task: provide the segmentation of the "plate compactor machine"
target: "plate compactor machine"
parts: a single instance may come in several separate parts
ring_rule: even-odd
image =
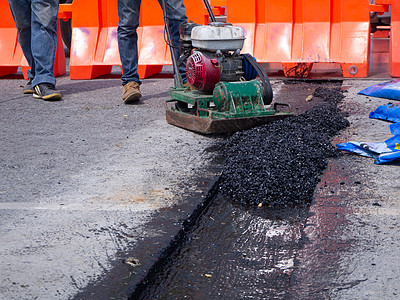
[[[250,54],[240,54],[245,38],[243,28],[226,23],[217,22],[209,4],[207,0],[203,0],[210,16],[211,24],[203,25],[192,23],[185,23],[180,28],[180,50],[181,56],[177,59],[172,45],[170,45],[171,54],[174,70],[174,87],[170,89],[170,95],[172,99],[166,101],[166,120],[170,124],[203,134],[228,133],[244,130],[290,116],[292,114],[288,105],[280,103],[272,103],[273,93],[267,74]],[[182,65],[186,65],[187,84],[183,84],[178,69]],[[172,41],[169,29],[164,0],[163,2],[165,24],[168,40]],[[284,107],[284,111],[277,110]]]

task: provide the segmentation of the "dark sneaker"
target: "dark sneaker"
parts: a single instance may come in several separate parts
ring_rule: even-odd
[[[57,90],[56,90],[54,85],[49,83],[42,83],[35,86],[34,89],[33,97],[37,99],[41,99],[49,101],[54,101],[59,100],[62,98],[62,94]]]
[[[138,102],[142,96],[140,92],[139,85],[137,82],[133,81],[128,83],[123,86],[123,91],[122,100],[123,100],[125,104],[130,104]]]
[[[33,94],[34,92],[34,90],[32,84],[32,79],[30,78],[24,88],[23,91],[24,94]]]

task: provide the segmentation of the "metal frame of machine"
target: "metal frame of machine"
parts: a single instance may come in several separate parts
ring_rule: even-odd
[[[240,54],[244,39],[243,29],[231,24],[215,22],[215,17],[207,0],[203,0],[210,16],[211,24],[205,25],[187,23],[180,27],[181,39],[181,58],[177,59],[172,45],[170,45],[171,54],[174,70],[174,86],[170,90],[171,99],[165,102],[166,120],[170,124],[203,134],[230,133],[262,125],[292,115],[289,105],[281,103],[271,104],[273,96],[272,89],[267,74],[250,54]],[[181,76],[178,70],[178,65],[186,63],[186,72],[190,86],[183,85]],[[162,1],[165,24],[168,40],[171,41],[165,0]],[[285,108],[281,111],[277,108]],[[255,79],[258,75],[260,79]]]

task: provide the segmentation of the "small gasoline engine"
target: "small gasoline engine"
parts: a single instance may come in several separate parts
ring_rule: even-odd
[[[278,119],[291,115],[291,112],[281,112],[277,110],[277,106],[289,106],[285,104],[276,103],[270,106],[273,96],[272,89],[266,73],[250,54],[240,54],[245,38],[243,28],[226,23],[216,22],[207,0],[204,0],[212,21],[209,25],[202,25],[194,23],[185,23],[180,28],[180,50],[181,56],[177,60],[171,45],[171,54],[175,71],[179,66],[186,65],[186,75],[189,86],[182,84],[182,79],[179,72],[175,72],[175,87],[171,88],[170,93],[172,99],[166,102],[166,117],[168,123],[194,131],[202,133],[224,133],[247,129]],[[168,26],[166,26],[168,39],[171,40]],[[165,23],[169,22],[165,16]]]
[[[187,59],[186,66],[188,83],[198,90],[209,92],[213,90],[216,84],[220,81],[225,81],[230,82],[255,79],[257,74],[253,66],[243,71],[243,61],[244,57],[240,54],[240,49],[242,49],[244,40],[244,32],[242,28],[223,23],[214,22],[207,26],[202,26],[198,24],[190,23],[183,24],[180,29],[181,39],[181,53],[183,53],[178,64]]]

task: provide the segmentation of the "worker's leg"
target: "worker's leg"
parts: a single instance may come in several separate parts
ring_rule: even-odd
[[[32,24],[31,35],[31,45],[32,53],[35,63],[35,76],[33,82],[33,86],[43,83],[48,83],[55,85],[56,82],[54,74],[54,67],[57,44],[58,7],[59,3],[58,0],[32,0],[32,11],[31,20]]]
[[[18,30],[18,41],[21,47],[25,57],[31,69],[28,71],[27,76],[29,79],[33,79],[35,75],[35,63],[32,55],[31,46],[31,1],[25,0],[9,0],[10,9]]]
[[[187,22],[187,18],[184,5],[182,0],[158,0],[161,5],[161,1],[166,1],[167,7],[167,14],[169,22],[169,26],[171,33],[172,39],[172,43],[177,58],[178,60],[180,56],[179,45],[179,39],[180,37],[179,32],[179,28],[183,23]],[[179,67],[179,72],[182,76],[183,82],[186,82],[186,67],[184,66]]]
[[[130,82],[134,81],[140,84],[141,82],[137,73],[138,63],[138,47],[137,42],[138,40],[137,29],[139,25],[139,17],[141,0],[118,0],[118,14],[119,18],[118,31],[118,40],[119,50],[123,73],[122,76],[122,84],[125,85]]]

